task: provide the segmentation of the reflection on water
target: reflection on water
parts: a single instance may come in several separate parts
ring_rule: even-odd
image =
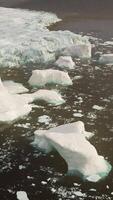
[[[95,133],[95,134],[91,141],[97,149],[99,153],[105,157],[113,167],[113,158],[112,154],[113,150],[113,121],[112,123],[113,115],[113,66],[104,66],[98,65],[96,61],[89,61],[84,63],[77,59],[75,60],[76,64],[75,70],[69,71],[70,76],[73,80],[73,86],[59,88],[66,102],[66,103],[60,106],[53,107],[43,104],[36,103],[40,107],[34,107],[31,113],[25,118],[8,127],[1,131],[0,136],[0,199],[5,200],[15,200],[17,191],[22,190],[26,191],[30,200],[40,199],[38,200],[73,199],[113,199],[113,173],[111,172],[109,176],[104,180],[96,184],[85,183],[75,177],[64,177],[67,168],[66,164],[62,158],[56,153],[47,156],[32,148],[30,144],[33,139],[33,132],[37,129],[48,129],[48,128],[63,124],[76,121],[81,119],[85,122],[87,130]],[[108,32],[102,32],[105,30],[100,28],[101,21],[95,21],[95,31],[92,30],[92,26],[88,26],[89,22],[88,20],[84,21],[72,21],[71,18],[54,26],[54,29],[70,29],[75,32],[83,32],[82,34],[87,33],[91,35],[100,37],[100,40],[93,41],[96,45],[93,54],[94,57],[95,51],[102,52],[112,52],[112,46],[103,46],[98,44],[103,41],[101,40],[111,39],[112,31],[109,36]],[[27,81],[31,74],[32,66],[31,68],[9,69],[0,69],[0,74],[3,80],[12,80],[23,83],[27,88],[28,86]],[[47,115],[52,119],[49,124],[40,123],[37,118],[42,115]],[[105,108],[100,111],[93,109],[94,104]],[[112,21],[106,21],[106,25],[111,28]],[[74,117],[74,113],[81,113],[80,117]],[[100,35],[99,28],[102,30]]]

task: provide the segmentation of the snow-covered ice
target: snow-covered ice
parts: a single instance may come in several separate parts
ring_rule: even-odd
[[[34,64],[44,63],[55,62],[56,58],[57,57],[61,55],[63,49],[70,46],[74,45],[76,48],[76,45],[86,45],[86,46],[90,44],[87,37],[82,37],[81,35],[75,34],[69,31],[50,31],[47,29],[47,25],[48,26],[59,21],[60,19],[54,14],[41,11],[42,12],[34,11],[30,11],[21,9],[3,8],[1,6],[0,11],[0,66],[3,67],[16,67]],[[86,52],[85,54],[86,49],[83,50],[85,56]]]
[[[16,195],[18,200],[29,200],[26,192],[24,191],[17,191]]]
[[[3,84],[11,94],[15,94],[24,93],[28,92],[29,90],[26,88],[20,83],[15,82],[11,80],[7,80],[9,81],[3,81]]]
[[[59,67],[59,68],[70,69],[74,69],[75,65],[75,64],[72,59],[71,56],[60,56],[56,62],[55,61],[55,65]]]
[[[60,71],[60,70],[47,69],[45,70],[36,70],[32,71],[32,75],[29,80],[30,81],[28,81],[30,85],[39,87],[41,86],[45,86],[47,84],[57,84],[65,86],[68,85],[72,85],[72,81],[67,72]]]
[[[66,162],[68,166],[68,174],[71,175],[75,175],[79,176],[88,181],[95,182],[96,182],[108,175],[108,174],[111,169],[111,165],[105,160],[103,156],[98,155],[98,154],[95,148],[86,138],[87,134],[89,136],[90,134],[85,131],[83,122],[79,121],[74,123],[64,125],[45,131],[40,130],[35,132],[35,139],[33,143],[35,146],[46,153],[50,152],[54,149],[63,157]]]
[[[111,54],[104,54],[100,56],[99,61],[100,64],[113,64],[113,54],[109,53]]]

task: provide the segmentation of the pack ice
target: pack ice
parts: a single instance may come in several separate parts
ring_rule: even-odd
[[[0,78],[0,123],[9,123],[18,119],[26,115],[32,110],[32,106],[31,103],[36,100],[42,100],[53,105],[59,105],[65,102],[61,96],[57,91],[51,90],[39,90],[36,92],[29,94],[30,93],[22,94],[15,94],[19,92],[20,92],[20,88],[21,89],[24,89],[24,91],[26,91],[25,88],[20,84],[16,83],[16,85],[20,87],[16,90],[14,86],[15,86],[14,82],[9,85],[8,89],[11,88],[8,91],[6,86],[5,88]],[[14,93],[13,91],[14,88]],[[10,84],[10,81],[9,82]]]
[[[90,46],[90,44],[87,37],[83,37],[77,34],[75,34],[69,31],[50,31],[47,29],[47,25],[48,26],[59,21],[59,20],[55,14],[44,12],[30,11],[18,9],[6,8],[2,8],[1,6],[0,11],[0,66],[3,67],[19,67],[19,66],[35,64],[52,62],[55,61],[56,57],[61,55],[63,49],[67,47],[73,46],[76,47],[76,45],[85,45]],[[83,50],[85,56],[85,51]]]
[[[46,153],[48,153],[52,151],[52,150],[56,150],[64,159],[66,162],[68,166],[68,174],[71,175],[76,175],[81,177],[85,180],[93,182],[96,182],[108,175],[111,169],[111,166],[102,156],[98,155],[97,151],[93,145],[87,140],[91,135],[91,133],[87,132],[84,127],[84,123],[80,121],[77,122],[63,125],[62,125],[55,128],[51,128],[50,130],[40,130],[35,132],[35,139],[33,143],[34,147],[35,146]]]
[[[39,87],[41,86],[45,86],[47,84],[57,84],[65,86],[68,85],[72,85],[72,81],[69,76],[67,72],[60,71],[60,70],[47,69],[45,70],[35,70],[32,72],[32,76],[30,77],[29,81],[28,81],[30,85]]]

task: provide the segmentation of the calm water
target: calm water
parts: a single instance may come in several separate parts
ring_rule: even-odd
[[[92,15],[85,17],[76,15],[74,11],[74,15],[65,9],[63,16],[63,21],[50,28],[56,30],[62,29],[63,30],[67,29],[77,33],[89,35],[97,37],[97,40],[91,40],[92,43],[96,44],[96,48],[93,51],[93,61],[83,62],[75,60],[77,66],[74,71],[69,71],[70,76],[73,80],[73,86],[65,87],[59,87],[62,95],[67,102],[61,106],[52,107],[42,104],[41,103],[39,108],[34,108],[27,118],[20,120],[16,123],[4,129],[0,134],[0,200],[16,200],[16,192],[20,190],[26,191],[30,200],[46,200],[75,199],[79,200],[84,199],[90,200],[91,199],[99,199],[106,200],[113,199],[113,195],[111,194],[113,191],[113,172],[104,180],[96,184],[85,183],[75,177],[64,177],[67,168],[66,164],[62,158],[57,154],[52,154],[47,156],[32,147],[30,143],[33,141],[33,132],[37,129],[47,129],[59,125],[79,120],[83,120],[86,125],[86,129],[95,133],[95,134],[91,141],[97,149],[99,153],[105,157],[113,167],[113,66],[102,66],[97,64],[95,60],[95,51],[106,52],[113,52],[113,46],[102,46],[101,43],[107,40],[112,40],[113,36],[113,27],[112,29],[113,21],[112,16],[101,18],[99,17],[95,19]],[[27,81],[31,74],[32,66],[31,68],[17,69],[0,69],[0,74],[3,80],[11,79],[23,83],[28,88]],[[50,116],[52,120],[49,125],[41,124],[38,121],[38,117],[42,115],[46,115]],[[99,111],[92,109],[93,105],[104,106],[103,110]],[[73,112],[79,112],[83,114],[83,117],[79,118],[73,117]],[[76,191],[81,191],[84,197],[77,197],[75,194]],[[28,7],[31,5],[29,1]],[[24,1],[24,7],[26,5]],[[37,68],[42,66],[36,66]]]

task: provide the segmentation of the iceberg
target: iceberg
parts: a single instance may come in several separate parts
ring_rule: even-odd
[[[33,101],[38,100],[42,100],[50,104],[55,105],[55,106],[60,105],[64,103],[65,103],[65,101],[62,97],[58,92],[54,90],[49,90],[41,89],[37,91],[38,92],[33,93],[32,98],[33,96]]]
[[[104,54],[100,56],[99,61],[100,64],[113,64],[113,54]]]
[[[59,68],[70,69],[74,69],[75,65],[75,64],[72,59],[71,56],[60,56],[56,62],[55,61],[55,65],[59,67]]]
[[[77,57],[82,58],[91,58],[91,46],[90,42],[88,43],[87,41],[87,44],[83,44],[71,45],[65,48],[62,54],[66,56],[72,56],[73,58]]]
[[[65,86],[68,85],[72,85],[72,81],[67,72],[60,71],[60,70],[47,69],[45,70],[36,70],[32,71],[32,75],[29,80],[30,81],[28,81],[30,85],[39,87],[44,86],[47,84],[56,84]]]
[[[54,14],[45,12],[31,11],[21,9],[5,8],[0,7],[0,63],[0,67],[19,67],[24,65],[43,64],[53,62],[55,62],[56,58],[57,57],[61,55],[63,49],[69,46],[84,45],[90,45],[89,41],[87,37],[82,37],[81,35],[75,34],[69,31],[49,31],[47,27],[52,24],[57,22],[61,20]]]
[[[0,78],[0,123],[10,123],[10,122],[15,120],[26,115],[30,112],[32,108],[31,109],[31,105],[28,105],[22,96],[17,94],[15,95],[13,95],[10,93],[8,91],[4,86]]]
[[[108,175],[111,169],[111,165],[105,160],[103,156],[98,155],[97,151],[93,145],[86,139],[90,137],[91,137],[91,133],[87,132],[84,127],[84,123],[80,121],[69,124],[64,125],[54,128],[49,129],[51,130],[40,130],[35,132],[35,139],[33,143],[34,146],[38,148],[42,151],[46,153],[50,153],[51,151],[56,150],[63,158],[66,162],[68,166],[68,170],[67,174],[70,175],[76,175],[82,177],[84,180],[92,182],[96,182],[102,179]]]

